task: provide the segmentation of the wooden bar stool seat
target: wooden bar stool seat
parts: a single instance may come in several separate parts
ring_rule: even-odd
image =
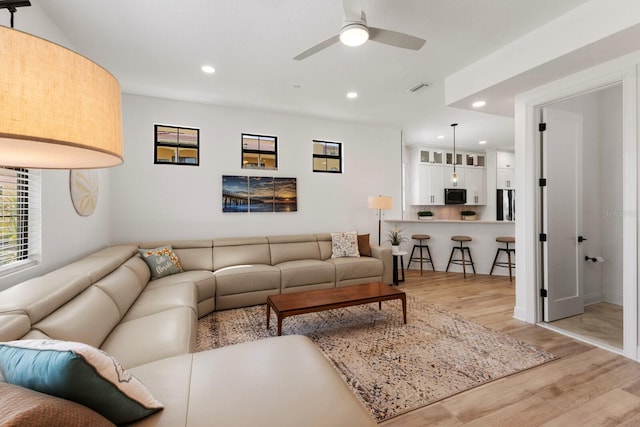
[[[504,243],[507,247],[499,247],[497,250],[490,273],[491,276],[495,267],[504,267],[509,269],[509,276],[511,282],[512,280],[512,271],[515,267],[515,260],[512,256],[512,252],[515,258],[515,247],[509,247],[510,244],[515,244],[515,238],[508,236],[502,236],[495,238],[496,242],[500,243]],[[501,251],[507,253],[507,261],[498,261],[499,255]]]
[[[412,262],[420,262],[420,270],[421,276],[423,273],[423,263],[426,262],[430,263],[434,272],[435,270],[430,252],[428,244],[422,242],[429,240],[430,236],[426,234],[415,234],[410,237],[414,240],[418,240],[418,244],[414,244],[407,267],[409,268]],[[414,257],[414,253],[416,250],[417,247],[419,251],[419,256]],[[426,257],[423,253],[423,249],[426,249]]]
[[[463,277],[466,278],[466,266],[470,265],[475,275],[475,269],[474,264],[469,247],[464,245],[464,243],[472,241],[472,237],[461,235],[455,235],[451,237],[451,240],[460,244],[453,246],[447,267],[446,271],[447,273],[451,264],[462,265],[463,269]],[[454,254],[456,250],[460,250],[461,258],[454,259]],[[468,255],[468,259],[465,258],[465,250]]]

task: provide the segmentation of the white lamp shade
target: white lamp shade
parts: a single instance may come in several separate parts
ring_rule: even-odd
[[[388,196],[370,196],[368,199],[368,207],[372,209],[380,209],[385,210],[392,209],[392,197]]]
[[[93,62],[70,50],[35,36],[6,27],[0,26],[0,165],[5,166],[50,169],[100,168],[114,166],[122,163],[122,149],[121,93],[119,84],[114,76]]]
[[[345,45],[354,47],[359,46],[363,44],[367,41],[369,37],[369,33],[368,28],[364,25],[360,23],[350,23],[345,26],[341,29],[340,36],[340,41]]]

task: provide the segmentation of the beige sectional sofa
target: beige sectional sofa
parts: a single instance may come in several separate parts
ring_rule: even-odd
[[[304,337],[273,339],[194,354],[197,320],[211,311],[266,303],[267,295],[379,281],[391,283],[392,258],[390,248],[372,247],[372,257],[331,258],[331,234],[321,234],[142,243],[109,247],[45,275],[19,284],[0,293],[0,341],[23,339],[52,339],[82,342],[104,350],[141,378],[166,408],[141,422],[147,425],[204,425],[214,418],[226,425],[251,425],[259,419],[262,425],[370,425],[372,419],[315,347]],[[150,271],[137,250],[168,245],[172,246],[185,271],[150,281]],[[248,373],[256,366],[264,366],[259,381]],[[232,385],[219,380],[233,374],[235,380]],[[320,402],[304,394],[324,396]],[[294,362],[299,352],[304,361]],[[248,408],[263,408],[254,413]]]

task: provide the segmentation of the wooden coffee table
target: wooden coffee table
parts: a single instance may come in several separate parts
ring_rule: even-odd
[[[400,299],[402,303],[403,319],[405,324],[407,323],[406,306],[406,294],[402,291],[382,283],[370,283],[365,284],[318,290],[305,291],[268,296],[266,308],[267,324],[267,330],[270,325],[270,317],[272,308],[277,316],[279,337],[282,331],[282,320],[287,317],[307,313],[316,312],[369,303],[378,302],[381,310],[381,301]]]

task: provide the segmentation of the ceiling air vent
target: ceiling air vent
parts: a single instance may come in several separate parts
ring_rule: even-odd
[[[426,87],[428,87],[432,85],[429,83],[421,82],[408,89],[408,92],[414,93]]]

